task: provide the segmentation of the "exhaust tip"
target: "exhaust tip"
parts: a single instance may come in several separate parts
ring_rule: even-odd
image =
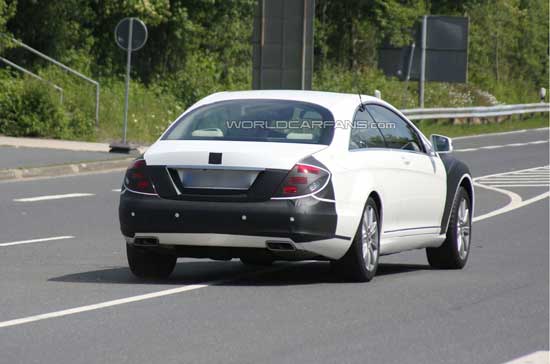
[[[296,248],[293,243],[286,241],[267,241],[266,244],[267,249],[271,251],[296,251]]]
[[[136,237],[133,244],[137,246],[158,246],[159,244],[159,242],[157,238],[153,237]]]

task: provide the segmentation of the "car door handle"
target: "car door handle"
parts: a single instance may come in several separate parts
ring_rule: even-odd
[[[403,162],[405,165],[409,165],[411,163],[410,159],[406,158],[408,157],[403,157],[403,155],[401,158]]]

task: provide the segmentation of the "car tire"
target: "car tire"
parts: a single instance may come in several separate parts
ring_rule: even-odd
[[[178,257],[172,255],[162,254],[127,244],[127,258],[131,272],[136,276],[140,278],[150,278],[154,279],[167,278],[173,271]]]
[[[270,266],[274,263],[273,259],[266,257],[241,257],[240,259],[241,263],[247,266]]]
[[[429,264],[434,268],[443,269],[460,269],[464,267],[468,259],[471,245],[471,230],[472,216],[471,200],[468,193],[464,187],[460,187],[453,203],[449,224],[446,235],[446,239],[440,247],[436,248],[427,248],[426,251]]]
[[[340,260],[331,262],[332,268],[338,273],[348,279],[360,282],[368,282],[375,276],[378,266],[380,247],[380,223],[378,206],[373,198],[369,197],[363,212],[361,220],[352,244],[346,254]]]

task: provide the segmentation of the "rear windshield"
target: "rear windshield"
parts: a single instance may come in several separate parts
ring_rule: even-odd
[[[163,140],[217,140],[297,143],[318,144],[330,144],[333,134],[333,116],[330,111],[318,105],[310,103],[284,100],[275,100],[242,99],[224,101],[202,106],[180,118],[165,134]]]

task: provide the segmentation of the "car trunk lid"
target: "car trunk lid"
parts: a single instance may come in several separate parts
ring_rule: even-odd
[[[237,168],[266,169],[284,169],[288,170],[299,160],[327,147],[326,145],[312,144],[265,142],[248,142],[193,140],[176,141],[172,140],[163,140],[154,144],[144,155],[147,165],[182,166],[216,168],[223,167],[227,169]],[[219,163],[210,159],[212,153],[222,155]]]
[[[326,145],[290,143],[214,141],[175,141],[163,140],[154,144],[144,155],[151,177],[161,198],[227,201],[253,201],[269,199],[285,177],[289,170],[300,160],[327,147]]]

